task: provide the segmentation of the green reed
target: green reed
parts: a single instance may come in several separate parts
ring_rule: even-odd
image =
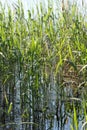
[[[87,47],[86,43],[87,39],[87,32],[86,34],[87,27],[87,23],[80,13],[76,12],[77,8],[76,6],[70,7],[69,11],[66,10],[60,11],[60,16],[59,13],[55,14],[52,6],[48,5],[48,9],[44,11],[44,7],[41,3],[39,8],[36,4],[37,12],[36,18],[34,15],[34,10],[28,10],[27,12],[28,18],[25,17],[24,10],[22,3],[18,0],[18,4],[14,4],[14,11],[12,11],[9,6],[6,14],[4,7],[0,4],[0,61],[0,90],[1,94],[0,101],[0,107],[1,111],[0,118],[4,118],[0,121],[0,125],[7,123],[19,124],[17,127],[15,124],[15,130],[23,127],[23,128],[27,129],[32,127],[33,129],[38,130],[42,128],[44,129],[46,128],[45,124],[45,120],[50,120],[50,126],[52,126],[53,115],[57,112],[51,110],[50,105],[52,98],[49,94],[54,90],[56,94],[55,102],[60,102],[60,106],[61,114],[62,115],[62,102],[65,102],[65,107],[66,113],[72,109],[74,114],[73,118],[76,130],[78,130],[78,112],[75,107],[70,106],[70,102],[67,101],[72,97],[82,99],[86,100],[86,95],[85,91],[87,86],[86,79],[87,68],[86,64],[87,58]],[[63,72],[67,69],[67,74],[69,70],[74,71],[78,75],[79,79],[75,81],[76,83],[73,89],[72,96],[66,96],[71,92],[65,92],[66,84],[63,80],[64,78]],[[67,82],[74,79],[71,77],[69,77]],[[14,128],[14,124],[13,126],[8,126]],[[28,123],[24,123],[22,122],[30,122]],[[61,123],[62,121],[62,116],[61,117]],[[81,106],[82,110],[84,108]],[[20,125],[23,123],[25,125]],[[71,124],[73,130],[73,125]],[[32,125],[35,123],[36,125]]]

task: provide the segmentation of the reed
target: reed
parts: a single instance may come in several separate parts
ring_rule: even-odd
[[[72,121],[71,124],[71,130],[79,130],[79,118],[83,113],[83,117],[86,117],[86,107],[83,106],[83,100],[85,105],[87,98],[86,94],[87,86],[87,62],[87,31],[87,23],[85,19],[80,12],[76,11],[78,6],[74,5],[70,8],[67,1],[67,11],[65,8],[64,1],[62,1],[62,12],[55,14],[53,8],[49,4],[47,10],[44,10],[44,7],[41,3],[39,8],[36,4],[38,14],[34,18],[34,10],[28,10],[27,14],[28,18],[25,17],[23,5],[19,0],[18,4],[14,4],[15,11],[14,13],[9,6],[6,14],[4,8],[0,2],[0,66],[0,111],[1,109],[0,118],[0,128],[3,129],[7,129],[7,128],[16,130],[21,129],[39,130],[43,129],[45,130],[47,126],[46,122],[49,122],[48,126],[50,130],[53,124],[54,116],[56,116],[58,122],[58,126],[63,130],[66,123],[67,116],[72,115],[70,117]],[[83,128],[85,124],[83,124],[82,127]]]

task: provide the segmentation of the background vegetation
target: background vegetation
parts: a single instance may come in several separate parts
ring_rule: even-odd
[[[78,7],[75,5],[69,7],[71,8],[66,8],[62,0],[62,11],[56,15],[54,12],[52,6],[48,5],[48,9],[44,10],[42,3],[39,9],[37,5],[37,17],[33,19],[34,10],[28,10],[28,19],[25,18],[23,6],[21,2],[14,6],[16,10],[13,12],[9,6],[6,14],[5,9],[0,2],[0,129],[3,130],[11,129],[14,130],[43,130],[47,129],[51,130],[53,127],[54,118],[56,118],[57,126],[59,128],[62,130],[70,119],[69,129],[75,130],[85,127],[87,119],[87,97],[86,93],[87,89],[87,21],[78,10]],[[84,124],[81,124],[82,120]]]

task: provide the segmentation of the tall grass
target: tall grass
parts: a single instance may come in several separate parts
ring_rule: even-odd
[[[58,126],[64,129],[65,122],[69,115],[73,115],[71,118],[73,123],[71,125],[73,129],[79,130],[79,119],[82,113],[84,118],[86,116],[86,106],[84,110],[84,107],[79,102],[79,100],[86,102],[87,96],[86,97],[87,81],[86,75],[87,73],[86,66],[87,60],[87,44],[86,46],[87,38],[87,23],[80,13],[76,12],[77,8],[76,6],[72,6],[70,10],[64,10],[59,14],[55,14],[52,7],[48,6],[48,8],[45,12],[43,5],[37,6],[37,11],[38,13],[36,18],[33,18],[33,12],[29,10],[27,13],[29,18],[25,18],[23,6],[21,2],[18,2],[18,5],[15,5],[15,13],[8,7],[7,14],[4,10],[4,8],[1,3],[0,6],[0,58],[0,103],[0,107],[1,111],[0,116],[0,127],[7,130],[7,127],[15,129],[26,129],[35,130],[46,129],[46,122],[49,122],[48,126],[51,130],[53,123],[54,116],[55,114],[58,122]],[[54,102],[54,105],[51,104]]]

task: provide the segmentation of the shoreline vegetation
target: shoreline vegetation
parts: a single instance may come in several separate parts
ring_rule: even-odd
[[[39,7],[36,4],[37,10],[37,14],[34,19],[34,9],[27,11],[28,16],[26,20],[23,5],[20,0],[19,2],[14,4],[14,12],[8,5],[7,14],[5,11],[5,7],[0,2],[0,130],[60,130],[64,130],[67,125],[69,130],[87,130],[87,23],[86,16],[79,12],[76,4],[72,5],[67,0],[65,5],[64,0],[61,0],[61,11],[59,10],[55,13],[51,1],[49,1],[47,11],[41,3]],[[84,4],[83,0],[82,0],[82,5],[84,9]],[[56,126],[54,126],[54,120],[56,120]]]

